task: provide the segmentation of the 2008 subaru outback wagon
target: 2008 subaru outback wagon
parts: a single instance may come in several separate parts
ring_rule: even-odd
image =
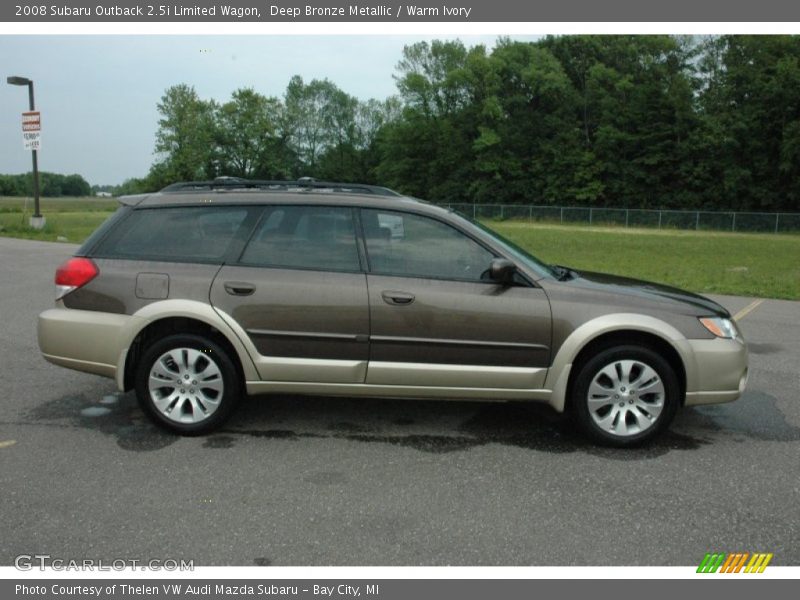
[[[357,396],[544,401],[558,411],[570,411],[581,428],[597,441],[622,446],[640,443],[666,428],[680,406],[727,402],[741,396],[747,379],[747,348],[728,312],[708,298],[655,284],[547,265],[481,225],[441,208],[378,187],[301,181],[297,183],[227,180],[173,185],[155,194],[122,198],[122,207],[56,272],[57,306],[40,314],[38,330],[41,352],[52,363],[113,378],[120,390],[134,389],[143,410],[159,424],[182,434],[202,434],[222,424],[243,394],[284,393]]]

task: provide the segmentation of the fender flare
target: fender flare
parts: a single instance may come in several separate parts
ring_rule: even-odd
[[[124,390],[125,367],[129,350],[135,339],[148,325],[160,320],[170,318],[187,318],[202,322],[218,330],[228,341],[237,353],[246,381],[258,379],[258,374],[248,345],[252,346],[246,334],[234,321],[223,318],[210,304],[192,300],[180,299],[174,299],[154,302],[142,308],[133,314],[119,334],[119,354],[115,378],[118,389]]]
[[[614,313],[601,316],[582,324],[571,333],[561,345],[553,360],[546,377],[545,386],[552,389],[550,403],[557,412],[563,412],[565,407],[567,388],[573,364],[580,352],[592,341],[605,334],[622,331],[634,331],[654,335],[670,345],[676,352],[682,361],[686,377],[686,391],[692,391],[695,386],[697,367],[691,347],[684,335],[671,325],[656,317],[635,313]]]

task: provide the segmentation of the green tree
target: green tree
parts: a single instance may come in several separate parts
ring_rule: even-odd
[[[709,172],[717,177],[717,183],[711,182],[716,193],[715,204],[735,209],[776,210],[797,210],[800,206],[800,155],[798,151],[800,127],[800,39],[796,36],[725,36],[707,40],[701,66],[704,77],[704,93],[701,100],[705,147],[710,151],[705,158],[709,165]]]
[[[214,113],[217,107],[213,101],[204,101],[200,99],[193,87],[183,84],[167,88],[158,105],[160,116],[156,138],[155,151],[158,157],[150,174],[151,179],[164,185],[177,181],[187,181],[215,177],[217,160],[214,142],[216,137]]]
[[[220,172],[229,175],[244,177],[262,176],[272,171],[270,164],[276,159],[272,155],[276,133],[276,123],[280,117],[281,106],[278,98],[268,98],[250,89],[241,89],[234,92],[230,101],[218,107],[216,112],[217,152]]]
[[[313,80],[306,85],[301,76],[294,76],[288,84],[285,95],[286,118],[286,129],[292,144],[308,174],[315,175],[320,155],[329,143],[330,137],[330,104],[339,88],[327,80]]]
[[[754,210],[796,210],[800,205],[800,40],[795,36],[726,36],[701,38],[659,35],[551,36],[531,43],[500,39],[491,51],[482,46],[467,48],[460,40],[422,42],[405,47],[395,72],[398,95],[387,100],[359,101],[326,79],[291,78],[282,100],[262,96],[251,89],[237,90],[225,104],[201,100],[189,85],[169,87],[159,104],[160,118],[156,147],[157,159],[146,178],[130,183],[135,189],[150,190],[179,179],[209,178],[222,174],[264,178],[294,178],[305,175],[337,180],[377,183],[439,202],[533,203]],[[60,193],[75,182],[50,177],[47,182],[48,193]],[[26,189],[24,180],[0,179],[0,190]]]
[[[387,125],[379,139],[380,163],[375,170],[377,177],[386,184],[413,195],[444,201],[461,202],[465,199],[473,164],[472,141],[475,137],[476,125],[468,120],[464,111],[469,104],[469,83],[466,70],[467,51],[461,42],[435,42],[421,42],[404,48],[402,61],[398,62],[396,80],[401,99],[405,105],[401,118]]]
[[[80,196],[88,196],[92,194],[91,186],[88,183],[81,175],[75,174],[64,176],[63,177],[61,188],[62,195],[75,197]]]
[[[550,49],[562,65],[576,92],[576,113],[584,152],[576,159],[581,175],[575,197],[596,204],[623,206],[660,206],[681,205],[686,202],[687,183],[680,168],[688,158],[686,154],[691,148],[690,137],[696,126],[695,99],[697,84],[693,66],[697,51],[690,38],[664,36],[571,36],[545,39],[541,44]]]

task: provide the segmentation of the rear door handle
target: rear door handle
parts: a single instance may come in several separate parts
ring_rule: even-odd
[[[224,282],[224,288],[229,295],[246,296],[251,295],[255,292],[256,288],[254,284],[243,282]]]
[[[387,304],[394,305],[408,305],[414,302],[415,296],[409,293],[397,291],[385,291],[381,293],[383,299]]]

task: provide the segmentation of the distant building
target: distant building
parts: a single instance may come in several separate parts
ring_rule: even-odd
[[[109,192],[105,191],[100,191],[96,192],[96,194],[97,197],[110,197],[113,195]]]

